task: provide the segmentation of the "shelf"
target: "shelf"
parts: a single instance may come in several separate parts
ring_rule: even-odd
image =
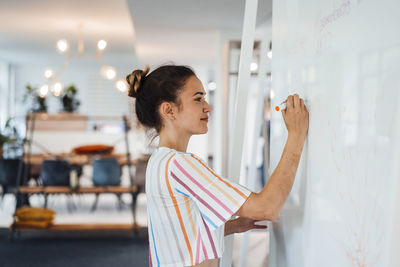
[[[59,153],[49,154],[44,153],[40,154],[32,154],[29,156],[29,163],[32,165],[41,165],[44,160],[49,159],[54,159],[55,157],[66,160],[71,164],[77,164],[79,165],[90,164],[93,155],[80,155],[72,153]],[[126,154],[116,153],[104,155],[103,156],[116,158],[121,165],[124,166],[128,164],[127,157],[126,159]],[[130,159],[130,165],[133,166],[148,159],[148,157],[144,156],[142,158],[136,159]],[[26,163],[28,160],[28,155],[23,159]]]
[[[18,225],[14,222],[10,227],[12,238],[16,231],[68,231],[72,230],[76,231],[85,230],[132,230],[136,233],[139,227],[136,223],[135,209],[137,197],[143,185],[134,185],[132,186],[103,186],[81,187],[72,190],[69,186],[17,186],[14,192],[17,194],[44,194],[45,198],[45,207],[47,204],[47,196],[50,194],[96,194],[111,193],[119,195],[126,193],[132,194],[132,202],[131,204],[133,216],[133,224],[53,224],[47,227],[42,228],[23,225],[22,223]],[[26,117],[26,126],[27,130],[26,145],[23,146],[24,152],[22,159],[40,174],[40,167],[44,159],[54,159],[54,158],[67,160],[71,164],[76,164],[80,165],[91,164],[94,155],[80,155],[69,153],[53,154],[49,152],[36,155],[31,155],[32,145],[32,139],[34,131],[38,129],[38,125],[44,130],[62,131],[75,130],[86,130],[87,127],[88,117],[77,114],[59,114],[55,115],[47,114],[28,114]],[[148,157],[142,159],[132,160],[129,151],[128,133],[129,127],[126,116],[120,117],[96,117],[96,119],[113,120],[122,120],[124,127],[124,139],[127,150],[125,154],[111,154],[106,156],[116,157],[121,166],[128,165],[128,167],[137,166],[136,172],[142,168],[141,163],[146,161]],[[21,171],[18,179],[18,185],[23,181],[25,181]],[[131,169],[129,169],[129,177],[132,185],[134,180],[132,174]],[[18,208],[18,201],[16,201],[16,208]]]
[[[27,115],[27,119],[30,120],[35,119],[35,131],[86,131],[88,127],[87,128],[87,123],[88,119],[87,116],[75,113],[66,113],[52,114],[39,112],[34,114],[31,113]]]

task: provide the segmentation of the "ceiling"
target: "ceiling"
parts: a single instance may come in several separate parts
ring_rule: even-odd
[[[57,40],[64,38],[76,45],[79,24],[83,25],[82,32],[85,43],[85,51],[95,51],[96,43],[100,38],[108,41],[107,53],[121,53],[134,55],[134,36],[132,23],[124,0],[87,0],[83,1],[73,0],[37,0],[33,1],[25,0],[20,1],[8,0],[0,0],[0,15],[2,23],[0,23],[0,57],[13,62],[23,62],[58,54],[55,49]]]
[[[154,63],[169,61],[211,63],[215,60],[218,35],[220,31],[232,31],[240,33],[243,21],[244,5],[245,1],[239,0],[111,0],[87,0],[83,1],[73,0],[37,0],[33,1],[25,0],[0,0],[0,9],[0,58],[17,64],[42,59],[48,59],[59,54],[55,50],[57,40],[64,38],[68,40],[73,44],[77,39],[79,23],[83,25],[82,32],[85,42],[85,50],[89,52],[95,52],[96,43],[100,38],[108,41],[107,53],[128,60],[139,60],[146,63]],[[259,0],[258,24],[271,19],[272,0]]]

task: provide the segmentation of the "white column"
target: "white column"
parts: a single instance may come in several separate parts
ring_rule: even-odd
[[[229,149],[228,173],[228,177],[235,182],[239,182],[244,138],[244,128],[247,105],[248,86],[250,79],[250,67],[253,51],[256,19],[257,13],[257,8],[258,0],[246,0],[244,19],[242,37],[241,52],[240,57],[237,92],[235,102],[235,117],[233,139],[233,147]],[[230,267],[232,264],[233,234],[225,238],[225,249],[224,254],[220,262],[220,267]]]
[[[227,155],[228,147],[228,113],[229,85],[229,43],[226,35],[231,36],[223,32],[220,32],[218,43],[218,55],[220,55],[217,60],[215,77],[217,86],[215,93],[213,112],[214,120],[214,170],[223,177],[227,177],[227,165],[228,159]]]
[[[254,129],[252,138],[251,159],[249,168],[249,172],[247,182],[247,187],[251,189],[255,188],[256,181],[257,177],[257,169],[256,162],[258,145],[258,141],[261,129],[263,118],[264,92],[264,89],[266,85],[266,81],[267,63],[268,59],[267,57],[269,41],[268,31],[265,31],[262,36],[260,53],[260,57],[258,77],[258,88],[257,92],[256,115],[255,121],[253,127]],[[239,262],[239,267],[246,267],[248,248],[249,232],[245,232],[243,236],[240,253]]]

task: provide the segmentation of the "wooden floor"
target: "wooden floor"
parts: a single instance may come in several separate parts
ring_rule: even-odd
[[[140,190],[137,186],[128,187],[118,186],[102,186],[80,187],[74,190],[67,186],[48,186],[44,187],[40,186],[22,186],[18,188],[18,192],[22,194],[42,194],[46,195],[53,194],[96,194],[111,193],[115,194],[136,193]],[[35,230],[58,231],[67,231],[72,230],[76,231],[85,230],[133,230],[138,229],[138,225],[134,224],[64,224],[52,224],[46,227],[37,227],[22,225],[16,225],[14,222],[10,227],[11,230],[16,231],[30,231]]]

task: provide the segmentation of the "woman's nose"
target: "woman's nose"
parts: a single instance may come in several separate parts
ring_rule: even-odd
[[[204,111],[205,113],[213,111],[212,110],[212,109],[210,105],[209,105],[207,101],[206,102],[205,101],[206,105],[204,109]]]

